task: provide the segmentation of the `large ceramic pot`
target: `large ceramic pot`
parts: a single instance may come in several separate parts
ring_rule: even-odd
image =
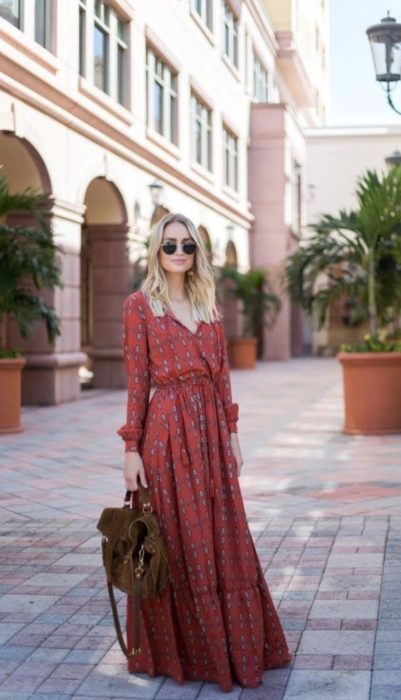
[[[21,376],[23,367],[26,361],[21,358],[9,358],[0,360],[0,433],[10,433],[19,432],[22,430],[20,418],[21,410]]]
[[[344,432],[352,434],[380,434],[401,433],[401,352],[351,353],[342,352],[337,355],[343,369],[343,379],[345,414]]]
[[[242,338],[237,338],[231,339],[228,345],[228,353],[231,367],[237,369],[252,369],[256,366],[257,348],[258,339],[253,337],[246,337]]]

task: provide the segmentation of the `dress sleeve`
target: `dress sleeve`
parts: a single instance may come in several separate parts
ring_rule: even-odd
[[[117,431],[125,442],[125,452],[138,451],[138,444],[141,439],[149,400],[150,386],[150,378],[146,320],[144,312],[135,297],[131,296],[124,301],[123,316],[123,348],[125,364],[128,380],[126,423]]]
[[[222,320],[217,322],[221,352],[221,365],[217,380],[217,388],[223,404],[229,430],[229,433],[238,432],[237,422],[238,420],[239,404],[232,402],[232,395],[230,373],[226,342]]]

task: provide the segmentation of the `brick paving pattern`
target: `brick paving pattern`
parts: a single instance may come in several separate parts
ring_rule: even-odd
[[[124,492],[122,476],[122,444],[115,432],[124,420],[125,393],[121,391],[86,391],[81,401],[56,407],[26,408],[23,412],[24,433],[0,437],[0,700],[135,699],[174,700],[210,700],[222,697],[245,700],[393,700],[401,698],[401,436],[367,437],[342,435],[341,376],[335,359],[304,359],[283,363],[260,363],[255,371],[232,372],[233,393],[240,406],[240,437],[244,461],[241,483],[249,522],[266,576],[294,656],[291,667],[265,672],[262,686],[252,691],[236,687],[225,695],[213,684],[188,682],[182,687],[168,679],[127,674],[125,660],[116,643],[101,563],[96,521],[104,505],[120,504]],[[119,597],[122,615],[124,611],[124,596]]]

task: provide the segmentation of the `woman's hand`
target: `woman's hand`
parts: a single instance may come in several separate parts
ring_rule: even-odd
[[[231,445],[232,451],[234,455],[237,465],[237,473],[239,477],[240,475],[243,463],[243,460],[239,443],[238,433],[230,433]]]
[[[138,491],[138,475],[141,484],[145,487],[148,486],[144,469],[142,459],[139,452],[125,452],[124,471],[125,486],[128,491]]]

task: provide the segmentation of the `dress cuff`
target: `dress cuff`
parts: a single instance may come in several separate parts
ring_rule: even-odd
[[[125,441],[125,452],[138,452],[138,441],[136,440],[129,440]]]
[[[116,432],[124,440],[125,444],[125,452],[138,451],[138,444],[141,438],[142,434],[142,429],[137,429],[124,425]]]
[[[238,403],[233,403],[225,407],[225,410],[228,427],[230,433],[234,432],[238,432],[237,423],[239,415],[239,407]]]

